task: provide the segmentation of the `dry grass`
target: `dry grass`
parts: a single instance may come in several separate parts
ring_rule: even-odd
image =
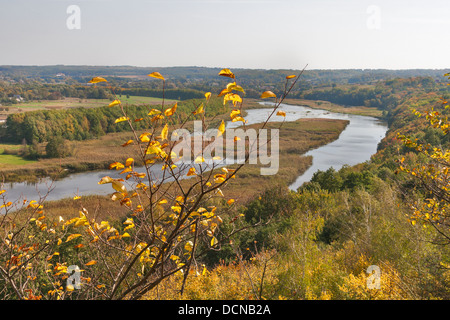
[[[86,171],[107,168],[114,158],[115,161],[125,160],[129,155],[130,151],[130,146],[125,148],[120,145],[132,138],[131,132],[125,132],[121,133],[114,133],[106,135],[94,140],[78,141],[69,142],[74,151],[73,155],[69,157],[61,159],[55,159],[43,158],[31,163],[12,165],[0,165],[0,173],[6,182],[17,181],[28,181],[33,182],[43,177],[55,175],[66,169],[65,173]],[[43,149],[44,145],[39,147]]]
[[[333,112],[358,115],[375,117],[379,118],[382,117],[382,111],[378,109],[374,108],[370,108],[363,106],[344,106],[332,103],[328,101],[313,100],[297,99],[293,99],[287,98],[289,99],[285,99],[284,103],[288,104],[306,106],[315,109],[321,109]]]

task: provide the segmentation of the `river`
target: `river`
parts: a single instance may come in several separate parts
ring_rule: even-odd
[[[376,152],[378,144],[388,129],[385,123],[376,118],[364,116],[337,113],[300,106],[281,104],[280,109],[286,112],[285,121],[293,121],[303,118],[321,118],[349,120],[349,124],[336,141],[305,153],[313,157],[312,166],[291,185],[290,189],[295,190],[305,182],[310,180],[314,172],[318,170],[324,171],[331,167],[337,170],[346,164],[350,166],[367,161]],[[91,194],[104,195],[112,193],[111,185],[98,185],[98,181],[104,176],[119,177],[117,171],[104,170],[72,174],[51,184],[50,179],[44,179],[38,183],[8,183],[3,186],[7,191],[7,197],[9,201],[14,201],[20,198],[31,200],[38,200],[40,195],[44,195],[51,186],[52,190],[45,200],[55,200],[72,197],[76,195],[82,196]],[[245,118],[249,124],[262,123],[268,118],[271,108],[249,109]],[[152,172],[159,175],[162,169],[158,166],[154,166]],[[227,122],[227,128],[237,127],[239,123]],[[282,117],[274,115],[270,121],[283,121]],[[261,103],[267,105],[271,103]]]

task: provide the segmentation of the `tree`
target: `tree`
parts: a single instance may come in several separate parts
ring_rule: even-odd
[[[249,159],[249,153],[247,149],[244,162],[232,169],[207,163],[204,157],[209,141],[201,134],[201,150],[194,150],[192,162],[181,162],[179,154],[174,152],[178,142],[169,138],[169,129],[173,137],[174,128],[172,118],[177,116],[177,103],[166,107],[164,98],[160,108],[149,109],[148,116],[151,120],[151,126],[143,133],[137,131],[136,126],[142,119],[134,119],[117,97],[108,107],[120,109],[121,115],[114,123],[126,123],[131,129],[133,137],[121,146],[130,150],[130,157],[123,162],[111,162],[110,169],[119,172],[122,178],[102,177],[98,184],[112,185],[111,200],[124,207],[127,213],[120,221],[107,221],[98,219],[96,210],[91,211],[83,206],[81,197],[75,196],[74,200],[81,202],[78,216],[66,220],[62,217],[55,220],[46,217],[44,209],[45,194],[37,201],[25,200],[14,204],[7,201],[5,189],[0,191],[3,201],[0,228],[6,236],[0,244],[0,297],[20,299],[139,299],[155,288],[166,278],[176,274],[182,277],[181,295],[191,272],[198,270],[198,259],[210,250],[217,250],[241,229],[232,229],[225,235],[221,230],[222,221],[220,210],[216,203],[223,201],[229,206],[233,204],[232,199],[227,199],[223,191],[229,180],[234,178]],[[239,85],[235,76],[229,69],[223,69],[218,75],[233,79],[220,94],[225,105],[231,105],[230,119],[243,122],[245,129],[245,119],[241,117],[244,89]],[[205,116],[212,93],[207,92],[194,110],[179,125],[178,129],[183,129],[191,119],[200,121],[204,131],[213,123],[217,138],[226,132],[223,119],[219,125]],[[285,92],[279,97],[268,91],[263,93],[260,98],[275,98],[275,103],[271,113],[260,128],[264,128],[304,71],[298,76],[286,76]],[[59,154],[60,138],[54,138],[48,150]],[[101,85],[109,82],[101,77],[95,77],[89,82]],[[164,89],[166,80],[161,74],[155,72],[148,75],[162,81]],[[145,164],[143,168],[135,166],[136,159]]]
[[[71,155],[71,152],[70,147],[68,143],[63,137],[59,136],[55,136],[51,138],[50,139],[45,147],[47,157],[52,158],[63,158],[67,157]]]
[[[439,234],[442,238],[436,243],[446,244],[450,243],[449,221],[450,181],[449,168],[450,170],[450,151],[447,144],[438,146],[427,143],[420,143],[416,137],[414,138],[400,134],[398,136],[405,146],[413,149],[418,152],[423,161],[415,164],[408,164],[405,160],[405,156],[398,160],[399,164],[399,171],[407,173],[420,188],[421,197],[412,201],[410,205],[412,212],[408,218],[413,225],[417,223],[433,227]],[[450,124],[448,116],[450,106],[444,98],[441,102],[442,107],[437,109],[431,107],[425,111],[412,110],[417,117],[426,119],[430,127],[439,130],[445,138],[449,132]],[[445,75],[450,78],[450,74]]]

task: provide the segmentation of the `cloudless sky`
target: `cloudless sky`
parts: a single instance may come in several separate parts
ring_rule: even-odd
[[[438,69],[450,67],[450,0],[444,0],[280,0],[4,0],[0,0],[0,65],[126,65],[156,67],[171,66],[194,66],[275,69],[301,69],[308,63],[308,69],[380,68],[393,69],[426,68]],[[80,9],[80,29],[69,29],[66,22],[72,16],[66,12],[69,5],[77,5]]]

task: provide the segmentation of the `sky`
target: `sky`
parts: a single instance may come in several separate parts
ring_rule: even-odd
[[[0,0],[0,65],[123,65],[153,67],[192,66],[264,69],[301,69],[307,65],[309,69],[444,69],[450,67],[450,43],[449,39],[450,15],[450,0],[444,0],[277,0]]]

